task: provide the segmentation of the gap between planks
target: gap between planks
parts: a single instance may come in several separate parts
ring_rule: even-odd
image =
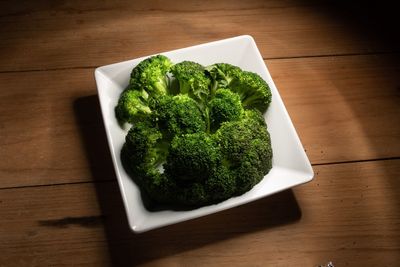
[[[385,52],[381,52],[361,53],[354,53],[332,54],[309,55],[300,56],[282,57],[263,57],[263,61],[278,60],[302,59],[313,58],[317,58],[340,57],[350,57],[354,56],[383,55],[400,55],[400,51],[389,51]],[[38,72],[55,71],[70,70],[89,69],[93,69],[99,67],[94,65],[90,65],[86,66],[65,67],[61,68],[49,68],[37,69],[15,70],[6,70],[0,71],[0,74],[13,73],[19,73]],[[112,64],[119,62],[109,63]],[[126,59],[129,60],[131,59]]]
[[[85,184],[90,184],[90,183],[94,184],[105,183],[116,182],[116,180],[114,179],[103,179],[105,180],[92,181],[70,182],[63,183],[45,184],[30,185],[24,186],[20,186],[4,187],[0,188],[0,192],[2,190],[12,190],[17,189],[32,188],[41,187],[62,186],[68,185]],[[400,160],[400,157],[390,157],[386,158],[381,158],[365,159],[361,160],[345,161],[330,162],[324,163],[316,163],[310,165],[314,166],[335,165],[353,164],[362,163],[372,162],[387,161],[393,161]]]

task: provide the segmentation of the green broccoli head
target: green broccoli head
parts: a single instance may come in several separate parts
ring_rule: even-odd
[[[132,126],[127,135],[125,144],[121,153],[122,160],[127,167],[134,175],[137,181],[152,200],[162,203],[173,203],[175,199],[176,186],[173,179],[167,176],[162,170],[162,166],[165,162],[167,157],[169,144],[164,138],[160,130],[150,121],[142,121],[144,122],[139,122]]]
[[[161,130],[164,131],[168,139],[172,139],[176,135],[180,135],[188,133],[193,133],[205,131],[205,122],[203,114],[195,100],[194,100],[187,95],[180,94],[175,96],[169,96],[163,97],[160,101],[156,111],[156,117]]]
[[[216,133],[216,139],[221,147],[225,165],[235,174],[236,180],[236,194],[241,194],[247,191],[260,181],[269,171],[272,166],[272,153],[270,137],[261,113],[255,110],[247,110],[241,120],[237,121],[223,123]]]
[[[211,95],[214,95],[217,89],[220,88],[228,88],[231,82],[235,79],[241,74],[242,70],[238,67],[230,64],[224,63],[217,63],[206,67],[206,71],[211,78],[212,82],[211,89]]]
[[[264,113],[270,105],[272,96],[270,89],[268,85],[258,74],[252,72],[244,71],[239,76],[230,83],[231,90],[239,94],[243,105],[246,108],[255,108]]]
[[[140,90],[144,90],[150,95],[154,98],[160,95],[164,95],[169,93],[169,79],[167,74],[173,64],[170,59],[165,56],[161,55],[155,55],[157,56],[150,57],[142,61],[132,70],[129,85],[129,89]]]
[[[216,130],[220,127],[221,123],[228,121],[235,121],[240,119],[244,112],[241,101],[239,95],[233,92],[228,89],[218,89],[215,94],[214,98],[210,100],[208,106],[210,114],[210,122],[212,130]]]
[[[211,136],[203,132],[199,132],[192,134],[187,134],[180,136],[175,136],[171,143],[167,160],[165,167],[165,171],[171,176],[175,177],[176,180],[183,185],[187,185],[196,182],[202,182],[208,178],[211,172],[219,165],[220,155],[219,149]]]
[[[159,168],[161,164],[165,161],[168,153],[168,142],[164,140],[162,132],[150,121],[142,121],[134,124],[129,131],[125,139],[126,148],[132,160],[132,163],[137,170],[147,170],[145,169],[153,170]]]
[[[218,64],[214,64],[207,67],[206,68],[207,73],[212,77],[214,84],[215,88],[225,88],[229,87],[229,84],[241,74],[242,70],[238,67],[230,64],[224,63],[216,63]]]
[[[230,198],[236,191],[236,178],[235,173],[231,171],[228,167],[222,164],[213,171],[205,182],[204,186],[205,190],[208,194],[209,200],[212,202],[216,202],[224,200]]]
[[[207,67],[207,70],[213,81],[213,89],[214,91],[220,88],[230,88],[234,92],[239,93],[244,108],[255,108],[263,112],[265,112],[269,106],[272,97],[270,89],[268,85],[258,74],[251,72],[241,70],[240,68],[229,64],[219,63]]]
[[[179,185],[179,189],[177,194],[176,197],[176,201],[181,204],[187,206],[200,206],[208,203],[209,202],[209,198],[208,193],[205,189],[203,184],[202,183],[198,183],[194,183],[189,185],[190,186]]]
[[[133,123],[144,119],[148,117],[152,112],[149,106],[148,99],[148,95],[144,90],[139,91],[131,90],[126,90],[121,93],[117,106],[115,108],[116,117],[121,124],[125,122]]]
[[[209,94],[209,87],[211,82],[209,78],[206,74],[203,66],[197,63],[189,61],[184,61],[174,65],[171,69],[171,72],[179,84],[179,92],[182,94],[187,94],[191,97],[197,101],[201,103],[205,101]]]

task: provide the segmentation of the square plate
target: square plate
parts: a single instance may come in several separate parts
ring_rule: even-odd
[[[186,60],[194,61],[206,66],[215,63],[229,63],[240,67],[245,70],[258,73],[269,84],[272,94],[272,102],[268,110],[264,115],[271,137],[273,152],[273,168],[253,189],[240,196],[234,197],[220,203],[186,211],[174,211],[170,210],[156,211],[149,211],[144,207],[139,189],[123,168],[120,158],[120,153],[128,129],[122,129],[117,122],[114,112],[120,94],[128,84],[131,70],[146,57],[140,58],[100,67],[95,70],[95,76],[102,113],[109,145],[118,181],[121,191],[130,227],[135,232],[142,232],[206,215],[247,203],[309,181],[313,178],[313,170],[275,85],[252,36],[245,35],[162,53],[176,63]]]

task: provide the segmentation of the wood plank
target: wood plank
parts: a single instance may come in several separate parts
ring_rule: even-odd
[[[180,265],[211,266],[316,266],[332,261],[337,266],[397,266],[400,259],[400,197],[399,186],[400,160],[369,162],[319,166],[315,167],[316,178],[313,182],[240,207],[202,218],[137,235],[129,232],[116,182],[102,182],[94,184],[76,184],[0,190],[0,266],[56,266],[87,265],[106,266],[110,265],[149,266],[175,266]]]
[[[2,88],[12,88],[1,91],[0,110],[0,153],[1,169],[0,174],[2,186],[13,186],[85,181],[96,179],[112,179],[114,175],[97,99],[93,77],[93,70],[76,70],[70,71],[19,73],[1,75],[0,82]],[[93,165],[91,170],[88,157],[93,154],[101,155]],[[88,103],[84,98],[88,95],[92,96]],[[95,178],[92,173],[96,173]]]
[[[160,7],[159,1],[120,1],[115,4],[108,2],[90,1],[66,3],[45,1],[37,5],[32,3],[25,5],[12,5],[5,3],[3,14],[0,18],[0,48],[1,54],[0,71],[64,68],[84,66],[97,66],[211,41],[248,33],[254,36],[263,56],[267,58],[378,52],[398,51],[397,43],[386,39],[379,35],[382,25],[378,26],[378,35],[374,29],[376,20],[359,18],[360,14],[353,12],[344,13],[343,9],[349,6],[327,6],[308,1],[299,4],[298,1],[263,1],[259,0],[245,1],[198,1],[194,2],[182,0]]]
[[[392,56],[358,56],[277,60],[267,61],[274,80],[281,94],[295,126],[298,130],[304,146],[312,163],[318,164],[332,162],[373,159],[377,158],[400,157],[400,112],[399,99],[400,93],[399,80],[400,66],[397,55]]]
[[[50,9],[55,12],[69,11],[70,13],[79,12],[85,12],[99,10],[124,9],[128,6],[130,10],[151,12],[155,10],[188,12],[196,10],[198,11],[219,10],[240,10],[248,8],[256,9],[257,8],[283,8],[287,7],[317,5],[317,1],[304,1],[300,2],[295,0],[270,0],[266,1],[254,0],[249,0],[245,2],[238,0],[225,1],[225,0],[216,2],[211,0],[179,1],[174,1],[161,6],[159,0],[137,1],[133,4],[129,1],[125,0],[94,2],[96,1],[87,1],[83,2],[78,0],[65,1],[56,1],[42,0],[33,2],[25,0],[20,0],[11,4],[6,1],[0,1],[0,17],[6,17],[24,15],[28,15]]]
[[[0,74],[0,87],[13,89],[0,91],[0,178],[0,187],[6,187],[115,179],[101,117],[93,79],[93,69],[71,70]],[[400,107],[398,103],[398,78],[399,64],[387,56],[353,56],[351,57],[338,57],[280,60],[267,61],[268,65],[312,163],[316,164],[354,160],[395,157],[400,157]]]

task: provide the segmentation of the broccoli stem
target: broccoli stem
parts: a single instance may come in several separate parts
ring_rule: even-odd
[[[214,81],[211,87],[210,94],[210,99],[212,99],[215,95],[216,89],[217,91],[218,83],[215,81]]]
[[[210,118],[208,105],[206,105],[205,108],[204,112],[205,112],[206,129],[206,133],[209,134],[210,132]]]
[[[182,94],[188,94],[189,92],[190,87],[189,86],[186,82],[182,81],[179,81],[179,86],[181,95]]]
[[[166,79],[164,78],[165,79],[161,79],[154,84],[155,87],[158,91],[159,92],[163,93],[161,94],[165,94],[167,93],[168,83]]]
[[[253,101],[255,101],[259,100],[257,95],[254,95],[250,96],[243,96],[242,101],[243,106],[249,106],[251,105]]]

